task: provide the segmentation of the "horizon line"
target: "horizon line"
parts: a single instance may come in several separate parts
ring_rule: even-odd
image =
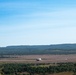
[[[1,46],[0,47],[6,47],[17,46],[40,46],[51,45],[59,45],[70,44],[76,44],[76,43],[55,43],[57,44],[53,43],[55,44],[32,44],[34,45],[29,44],[25,45],[27,44],[23,45],[13,45]]]

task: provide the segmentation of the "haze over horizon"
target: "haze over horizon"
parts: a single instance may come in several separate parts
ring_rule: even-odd
[[[76,43],[76,34],[75,36],[76,32],[76,0],[0,0],[0,48],[1,46],[18,45],[44,45],[55,44],[72,43]]]

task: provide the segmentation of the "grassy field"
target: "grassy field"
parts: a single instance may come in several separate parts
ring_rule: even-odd
[[[58,73],[50,74],[44,74],[47,75],[73,75],[73,72],[60,72],[62,73]],[[24,75],[22,74],[28,75],[30,73],[22,73],[18,75]],[[36,75],[41,75],[39,74],[33,74]]]
[[[60,73],[50,74],[48,75],[73,75],[73,72],[64,72]]]
[[[0,58],[0,63],[56,63],[69,62],[76,62],[76,55],[10,55],[10,57],[9,55],[7,59],[7,57],[3,58]],[[41,58],[43,60],[39,61],[36,61],[37,58]]]
[[[28,70],[31,68],[34,70],[34,69],[37,70],[39,70],[36,68],[38,68],[42,69],[38,71],[44,70],[42,71],[47,70],[44,68],[49,68],[49,66],[54,67],[52,66],[57,67],[58,65],[60,69],[59,63],[60,64],[63,64],[65,66],[65,62],[67,67],[66,68],[71,68],[69,67],[73,68],[74,71],[75,67],[72,66],[76,66],[73,64],[76,63],[76,55],[8,55],[6,56],[5,54],[4,58],[0,58],[0,66],[3,65],[7,64],[6,65],[5,69],[4,67],[3,67],[5,70],[6,72],[8,68],[8,72],[10,69],[9,70],[10,67],[13,68],[14,67],[20,69],[19,68],[21,67],[17,66],[19,64],[23,64],[21,65],[26,64],[30,64],[31,65],[29,69]],[[52,74],[48,74],[51,72],[46,72],[45,75],[74,75],[76,74],[72,74],[75,72],[71,71],[66,70],[68,71],[61,71],[57,70],[61,73],[56,72],[56,69],[54,73],[53,71],[54,74],[50,73]],[[19,75],[30,75],[30,72],[26,71],[25,72],[21,71],[23,72],[19,72],[18,71]],[[44,72],[39,73],[35,72],[38,73],[33,75],[44,75],[42,73]],[[39,61],[35,60],[38,58],[41,58],[43,60]],[[0,70],[3,72],[4,73],[4,70]],[[12,74],[9,75],[16,75],[12,73]],[[6,74],[0,74],[0,75],[4,75]],[[65,68],[66,67],[61,67],[63,68],[61,69]],[[12,65],[13,63],[13,67],[10,66],[12,66]],[[10,70],[12,71],[14,69]],[[67,62],[69,63],[66,63]],[[16,67],[15,66],[16,64]]]

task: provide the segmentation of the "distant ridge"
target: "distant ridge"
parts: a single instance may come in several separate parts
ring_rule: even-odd
[[[54,45],[22,45],[14,46],[0,47],[0,55],[4,54],[5,55],[12,55],[10,54],[14,55],[12,54],[17,55],[22,55],[35,54],[76,54],[76,44],[54,44],[56,45],[52,44]]]
[[[51,45],[23,45],[11,46],[6,46],[6,48],[10,47],[11,48],[39,48],[37,47],[41,48],[44,47],[45,48],[58,49],[76,49],[76,44],[53,44]]]

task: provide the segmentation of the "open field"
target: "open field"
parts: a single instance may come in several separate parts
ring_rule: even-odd
[[[59,73],[49,74],[46,73],[45,75],[73,75],[75,73],[71,72],[63,72]],[[39,74],[33,74],[36,75],[41,75]],[[28,73],[26,73],[26,74],[30,74]],[[20,75],[22,75],[21,73]],[[24,74],[25,74],[25,73],[24,73]]]
[[[0,63],[4,63],[2,62],[7,63],[9,62],[10,63],[14,62],[15,64],[15,62],[20,63],[60,63],[65,62],[63,63],[68,62],[76,62],[76,55],[19,55],[21,56],[17,55],[12,56],[14,55],[7,56],[9,55],[5,56],[5,58],[0,58]],[[41,58],[43,60],[39,61],[36,61],[37,58]],[[7,59],[7,57],[8,57],[8,58]]]
[[[50,75],[73,75],[73,73],[71,72],[61,72],[61,73],[49,74]]]

